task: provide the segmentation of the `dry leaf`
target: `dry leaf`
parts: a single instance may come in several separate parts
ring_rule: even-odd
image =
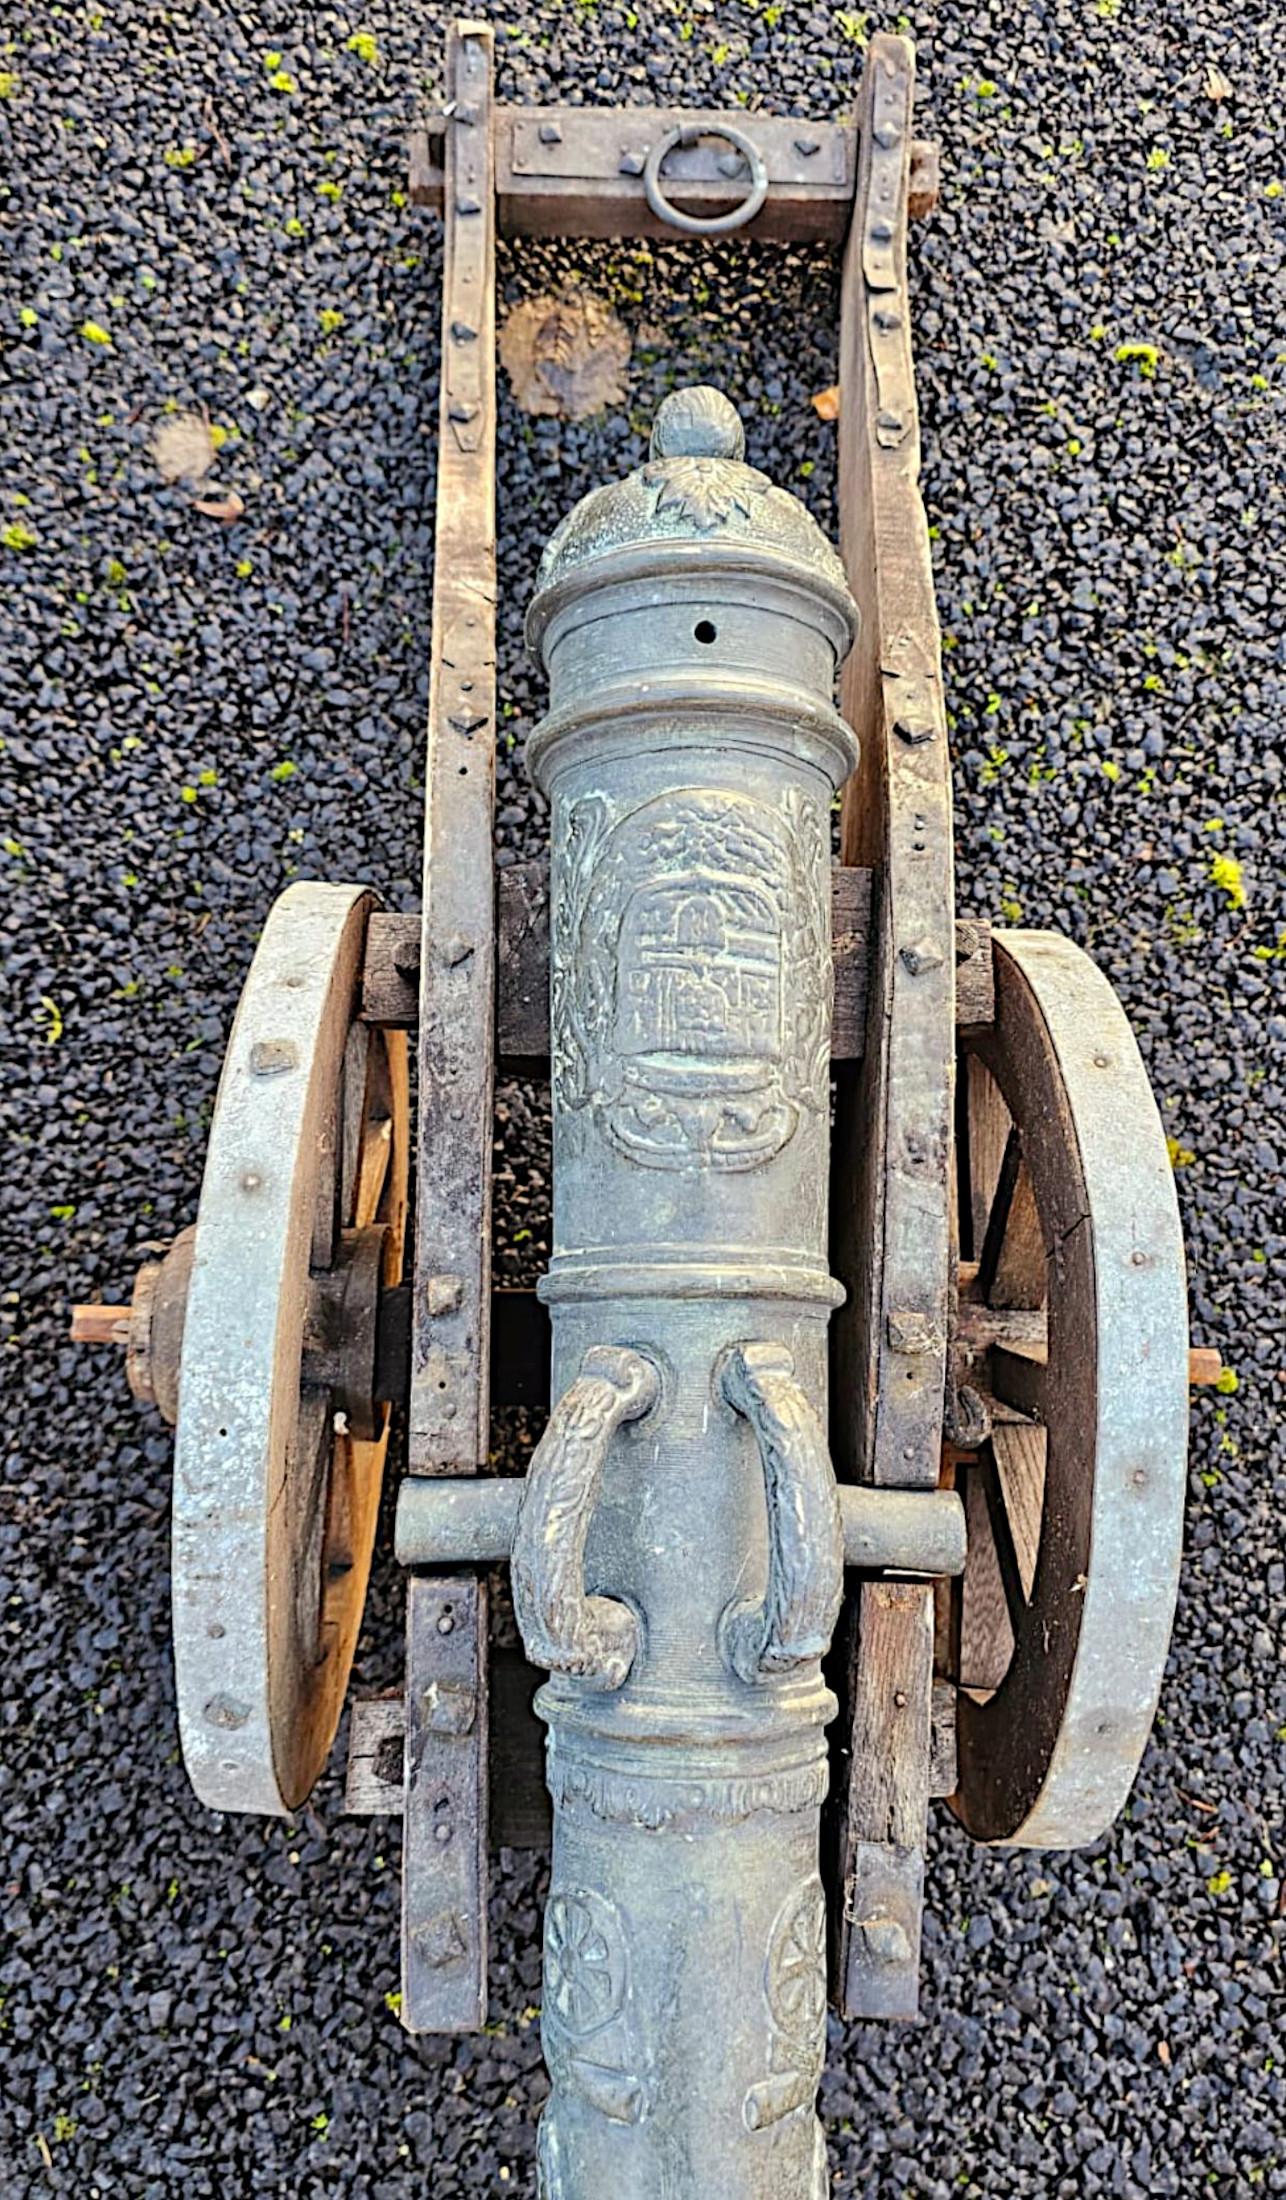
[[[234,489],[220,495],[197,499],[193,501],[192,510],[225,523],[232,523],[241,517],[245,508],[243,499]]]
[[[1212,63],[1207,63],[1203,88],[1207,97],[1214,102],[1223,102],[1231,97],[1233,88],[1231,83],[1218,67]]]
[[[836,384],[813,395],[810,401],[819,418],[828,422],[837,420],[840,408],[840,386]]]
[[[199,414],[181,413],[165,418],[157,428],[151,446],[153,460],[164,481],[172,483],[182,479],[197,484],[210,472],[216,452],[208,422]]]
[[[576,290],[557,297],[544,295],[524,301],[510,312],[500,336],[499,353],[519,406],[530,414],[582,418],[624,401],[626,372],[631,354],[631,337],[619,318],[592,293]]]

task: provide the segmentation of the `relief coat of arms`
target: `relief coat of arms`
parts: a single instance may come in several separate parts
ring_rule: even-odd
[[[554,1069],[563,1106],[590,1107],[613,1145],[647,1167],[737,1170],[753,1167],[779,1152],[793,1135],[802,1109],[819,1114],[827,1105],[831,1011],[826,817],[821,805],[792,790],[776,808],[734,792],[711,792],[659,796],[617,820],[604,796],[586,796],[564,812],[562,889],[556,910],[552,1009]]]

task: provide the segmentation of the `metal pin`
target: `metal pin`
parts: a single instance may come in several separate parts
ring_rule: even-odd
[[[292,1040],[277,1039],[256,1042],[251,1047],[249,1063],[251,1074],[260,1077],[279,1075],[298,1067],[298,1048]]]

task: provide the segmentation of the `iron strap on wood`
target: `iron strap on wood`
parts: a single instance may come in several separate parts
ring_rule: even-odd
[[[494,974],[493,829],[495,753],[495,386],[493,169],[490,119],[492,33],[463,23],[451,32],[447,68],[454,101],[449,140],[442,327],[442,356],[421,933],[415,1339],[408,1456],[412,1472],[468,1471],[486,1459],[489,1379],[487,1321],[490,1244]]]
[[[495,765],[495,423],[493,33],[484,24],[458,22],[448,36],[445,85],[451,110],[445,161],[442,347],[420,965],[418,1160],[408,1463],[412,1473],[473,1472],[487,1457],[490,1403],[490,1250],[494,987],[493,817]],[[402,2022],[412,2032],[480,2029],[486,2015],[487,1595],[485,1582],[421,1577],[409,1583],[402,1959]]]
[[[836,1266],[852,1293],[836,1324],[834,1423],[839,1473],[882,1484],[932,1487],[939,1473],[951,1259],[948,1184],[952,1121],[955,960],[950,772],[927,527],[918,488],[920,445],[909,330],[906,252],[914,61],[908,41],[882,33],[872,37],[863,84],[858,187],[842,279],[840,493],[844,559],[863,614],[863,635],[844,672],[845,707],[863,742],[864,768],[844,796],[843,859],[879,868],[865,1059],[841,1086],[835,1153]],[[838,1655],[846,1725],[833,1797],[835,1984],[847,2014],[906,2018],[916,2014],[931,1735],[933,1592],[917,1584],[863,1583]]]
[[[769,185],[766,201],[740,233],[756,241],[816,238],[840,243],[848,230],[858,155],[854,125],[753,113],[645,108],[499,107],[495,109],[497,220],[502,234],[663,237],[675,232],[648,204],[644,178],[649,152],[676,131],[684,140],[664,159],[664,193],[683,214],[705,219],[743,196],[750,178],[724,133],[731,130],[750,141],[763,164]],[[430,118],[412,133],[410,147],[412,202],[435,209],[443,205],[445,118]],[[930,211],[937,198],[937,145],[918,140],[913,147],[909,205],[913,217]]]

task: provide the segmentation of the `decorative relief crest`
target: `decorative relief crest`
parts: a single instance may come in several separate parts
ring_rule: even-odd
[[[616,822],[603,796],[589,796],[571,806],[563,823],[564,875],[556,911],[552,1009],[554,1068],[560,1103],[573,1110],[590,1105],[611,1142],[644,1166],[744,1170],[772,1158],[793,1136],[801,1109],[821,1114],[827,1103],[831,999],[826,821],[819,804],[793,790],[777,810],[732,791],[660,796]]]

